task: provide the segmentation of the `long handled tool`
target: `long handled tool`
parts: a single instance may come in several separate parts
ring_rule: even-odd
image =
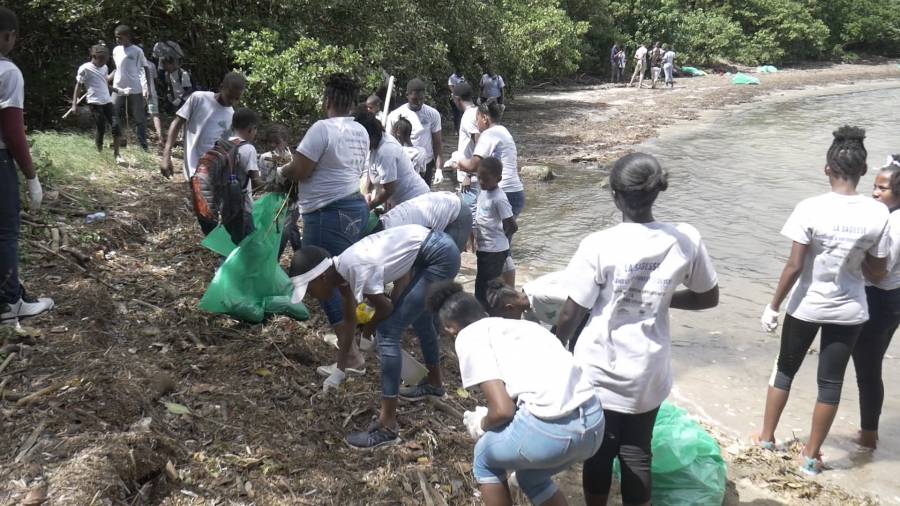
[[[388,81],[388,85],[384,105],[382,117],[382,122],[384,127],[388,126],[387,125],[387,117],[390,110],[390,103],[393,92],[393,89],[395,80],[394,76],[390,76]]]
[[[75,110],[74,107],[68,110],[62,117],[62,119],[65,119]],[[77,100],[76,105],[80,103],[85,98],[87,94],[85,93]]]

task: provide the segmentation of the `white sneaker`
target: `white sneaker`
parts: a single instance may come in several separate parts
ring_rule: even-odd
[[[321,366],[317,368],[317,373],[321,376],[326,377],[330,377],[338,370],[337,363],[331,363],[333,364]],[[366,372],[366,368],[351,368],[347,367],[344,372],[348,374],[364,375]]]
[[[13,303],[7,303],[5,309],[0,317],[0,322],[4,323],[15,324],[20,320],[40,315],[49,311],[54,307],[54,301],[49,298],[34,298],[27,295],[24,290],[20,299]]]

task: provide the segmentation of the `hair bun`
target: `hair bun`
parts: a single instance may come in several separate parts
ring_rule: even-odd
[[[438,312],[448,299],[457,294],[463,292],[462,285],[451,280],[435,283],[430,290],[426,300],[428,309],[434,313]]]
[[[839,142],[856,141],[863,141],[865,138],[865,129],[846,125],[839,128],[833,132],[834,139]]]

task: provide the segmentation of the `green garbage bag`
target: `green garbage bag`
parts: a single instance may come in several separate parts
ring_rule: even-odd
[[[694,67],[680,67],[681,71],[686,74],[688,75],[695,76],[703,76],[708,75],[703,71]]]
[[[770,65],[763,65],[765,66],[761,66],[757,67],[756,72],[761,73],[777,73],[778,71],[779,70],[775,67]]]
[[[267,314],[284,314],[299,320],[306,320],[309,316],[307,308],[301,303],[295,304],[290,303],[293,286],[287,274],[278,263],[278,251],[287,214],[285,210],[285,194],[269,193],[256,202],[253,210],[254,232],[244,238],[238,246],[231,243],[230,236],[220,224],[203,242],[204,246],[227,258],[216,272],[198,307],[211,313],[226,314],[243,321],[254,323],[262,321]]]
[[[759,85],[760,81],[758,78],[752,77],[742,73],[736,73],[732,78],[732,83],[738,85]]]
[[[718,444],[712,436],[707,432],[683,410],[665,401],[659,409],[653,432],[652,449],[652,502],[655,506],[678,505],[720,506],[724,498],[727,474],[727,469]],[[620,470],[618,460],[615,464],[615,473],[620,477]]]

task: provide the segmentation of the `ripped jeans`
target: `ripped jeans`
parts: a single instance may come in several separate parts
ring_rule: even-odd
[[[369,213],[368,204],[359,192],[335,201],[317,210],[302,215],[303,223],[303,246],[317,246],[325,249],[333,256],[337,256],[360,239],[368,220]],[[336,288],[331,298],[322,302],[322,306],[331,325],[339,324],[343,319],[341,298]]]

